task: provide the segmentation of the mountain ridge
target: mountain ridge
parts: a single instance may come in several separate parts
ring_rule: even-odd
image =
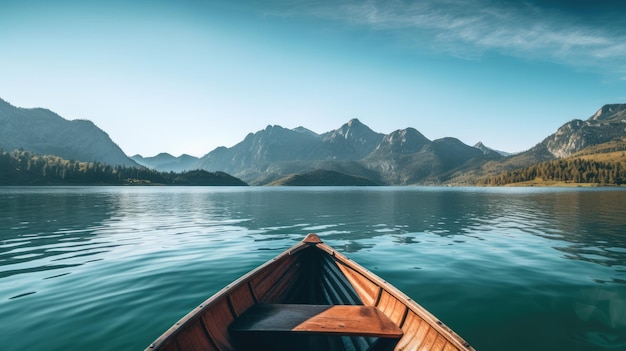
[[[132,156],[131,159],[140,165],[163,172],[170,172],[168,171],[177,172],[188,171],[197,169],[196,165],[197,165],[199,158],[187,154],[183,154],[177,157],[165,152],[163,152],[151,157],[144,157],[138,154]]]
[[[529,153],[547,154],[547,158],[561,158],[570,156],[575,153],[580,151],[587,147],[604,143],[620,138],[626,134],[626,104],[606,104],[595,113],[585,120],[575,119],[565,123],[554,133],[546,137],[539,143],[527,151],[520,153],[522,156]]]
[[[489,148],[481,142],[470,147],[454,137],[445,137],[431,141],[414,128],[400,129],[386,135],[375,132],[357,119],[352,119],[337,129],[320,134],[312,133],[302,126],[290,131],[309,136],[307,148],[308,153],[290,154],[290,150],[303,149],[302,145],[297,145],[297,138],[290,141],[282,140],[283,151],[290,157],[281,157],[277,152],[259,162],[231,164],[230,172],[251,184],[263,185],[292,174],[312,172],[311,166],[323,162],[325,169],[333,170],[341,164],[343,174],[363,176],[366,172],[376,182],[390,185],[431,184],[466,184],[472,175],[476,177],[508,169],[526,167],[532,164],[568,156],[585,148],[622,137],[626,131],[626,104],[606,104],[585,121],[575,120],[565,123],[555,132],[533,147],[523,152],[513,154]],[[200,158],[199,167],[209,170],[216,166],[207,155],[219,152],[227,153],[237,159],[235,148],[243,148],[249,137],[259,141],[267,137],[266,129],[248,135],[246,139],[232,148],[219,148]]]
[[[137,167],[141,165],[160,171],[177,172],[201,169],[211,172],[225,172],[239,178],[252,185],[265,185],[286,177],[301,174],[322,178],[331,175],[337,179],[346,175],[354,180],[364,178],[381,185],[472,184],[472,179],[556,159],[568,157],[587,148],[626,137],[626,104],[606,104],[585,120],[574,119],[565,123],[554,132],[528,150],[513,155],[487,147],[481,142],[470,146],[453,137],[430,140],[413,127],[396,130],[388,134],[375,132],[357,118],[353,118],[336,129],[319,134],[301,126],[291,129],[269,124],[265,129],[248,133],[242,141],[231,147],[218,147],[199,158],[184,154],[178,157],[164,152],[150,158],[135,154],[131,159],[105,133],[89,120],[67,120],[52,111],[42,108],[20,108],[0,99],[0,150],[26,149],[40,154],[54,155],[71,160]],[[325,173],[314,173],[323,169]]]
[[[137,166],[137,164],[126,155],[117,144],[112,141],[107,133],[100,129],[91,121],[82,119],[72,120],[67,120],[50,110],[42,108],[22,108],[14,106],[4,100],[0,99],[0,147],[6,150],[23,149],[30,150],[42,154],[49,154],[59,156],[69,160],[77,160],[89,162],[96,161],[112,165]]]
[[[327,170],[335,171],[352,176],[367,177],[375,183],[400,185],[415,184],[435,184],[442,181],[437,176],[461,165],[469,160],[483,157],[484,152],[450,137],[431,141],[414,128],[400,129],[386,135],[374,131],[354,117],[338,128],[321,134],[315,134],[302,126],[291,130],[275,125],[270,125],[264,129],[247,135],[241,142],[230,148],[219,147],[201,157],[197,167],[209,171],[222,170],[232,174],[253,185],[263,185],[294,174],[312,172],[311,166],[323,163]]]

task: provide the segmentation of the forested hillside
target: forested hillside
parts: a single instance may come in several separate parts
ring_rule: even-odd
[[[475,185],[505,185],[512,184],[529,185],[528,183],[541,185],[576,184],[605,185],[619,185],[626,184],[626,141],[622,140],[603,144],[590,148],[576,154],[571,157],[544,162],[527,167],[503,172],[496,175],[480,178]]]
[[[10,152],[0,150],[0,185],[152,185],[246,185],[243,181],[222,172],[210,172],[198,170],[179,173],[169,172],[160,172],[142,167],[111,166],[97,162],[86,162],[70,160],[66,160],[57,156],[39,155],[29,151],[17,150]]]

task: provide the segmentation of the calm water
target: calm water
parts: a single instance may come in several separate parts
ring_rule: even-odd
[[[141,350],[182,316],[231,281],[299,241],[308,232],[317,232],[326,242],[400,288],[458,332],[478,350],[626,350],[626,191],[612,189],[488,188],[248,188],[76,187],[68,188],[0,188],[0,350]]]

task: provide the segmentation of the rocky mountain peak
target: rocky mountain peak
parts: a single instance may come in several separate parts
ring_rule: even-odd
[[[419,151],[422,147],[431,141],[424,136],[420,132],[413,128],[405,128],[407,129],[397,130],[387,135],[386,134],[376,148],[376,153],[379,154],[389,152],[396,154],[407,154]]]
[[[355,118],[350,120],[340,128],[334,131],[334,134],[340,136],[344,137],[345,139],[354,138],[359,138],[365,136],[369,136],[377,134],[364,124],[359,121],[359,120]]]
[[[347,125],[350,127],[364,126],[357,118],[353,118],[348,121]]]
[[[320,136],[316,133],[302,126],[300,126],[293,129],[292,130],[303,135],[306,135],[315,137],[319,137]]]
[[[295,132],[292,130],[286,129],[278,125],[267,125],[265,129],[258,131],[254,133],[248,133],[243,143],[263,143],[267,140],[275,140],[280,139],[286,135],[292,134]]]
[[[374,139],[376,139],[378,143],[384,135],[380,133],[375,132],[366,125],[360,122],[358,119],[354,118],[349,121],[341,127],[330,133],[342,136],[347,140],[357,141],[360,143],[367,143]]]
[[[488,155],[492,153],[496,153],[502,156],[509,156],[513,154],[507,152],[496,150],[486,146],[482,141],[477,142],[473,147],[482,151],[484,155]]]
[[[593,116],[589,118],[589,120],[596,121],[606,121],[616,119],[621,120],[626,119],[626,104],[607,104],[598,110]]]
[[[402,137],[403,138],[403,142],[405,142],[409,139],[414,139],[429,141],[424,135],[414,128],[409,127],[405,129],[396,131],[398,135]]]
[[[341,150],[340,154],[343,154],[342,159],[361,159],[373,151],[385,135],[375,132],[355,118],[353,118],[338,129],[325,133],[321,135],[323,141],[329,144],[337,150]]]

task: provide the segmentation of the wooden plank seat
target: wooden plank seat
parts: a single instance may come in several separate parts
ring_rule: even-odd
[[[403,334],[402,330],[377,308],[372,306],[354,305],[317,305],[295,304],[256,304],[245,312],[230,325],[229,330],[235,333],[288,333],[321,334],[344,336],[360,336],[399,339]]]

